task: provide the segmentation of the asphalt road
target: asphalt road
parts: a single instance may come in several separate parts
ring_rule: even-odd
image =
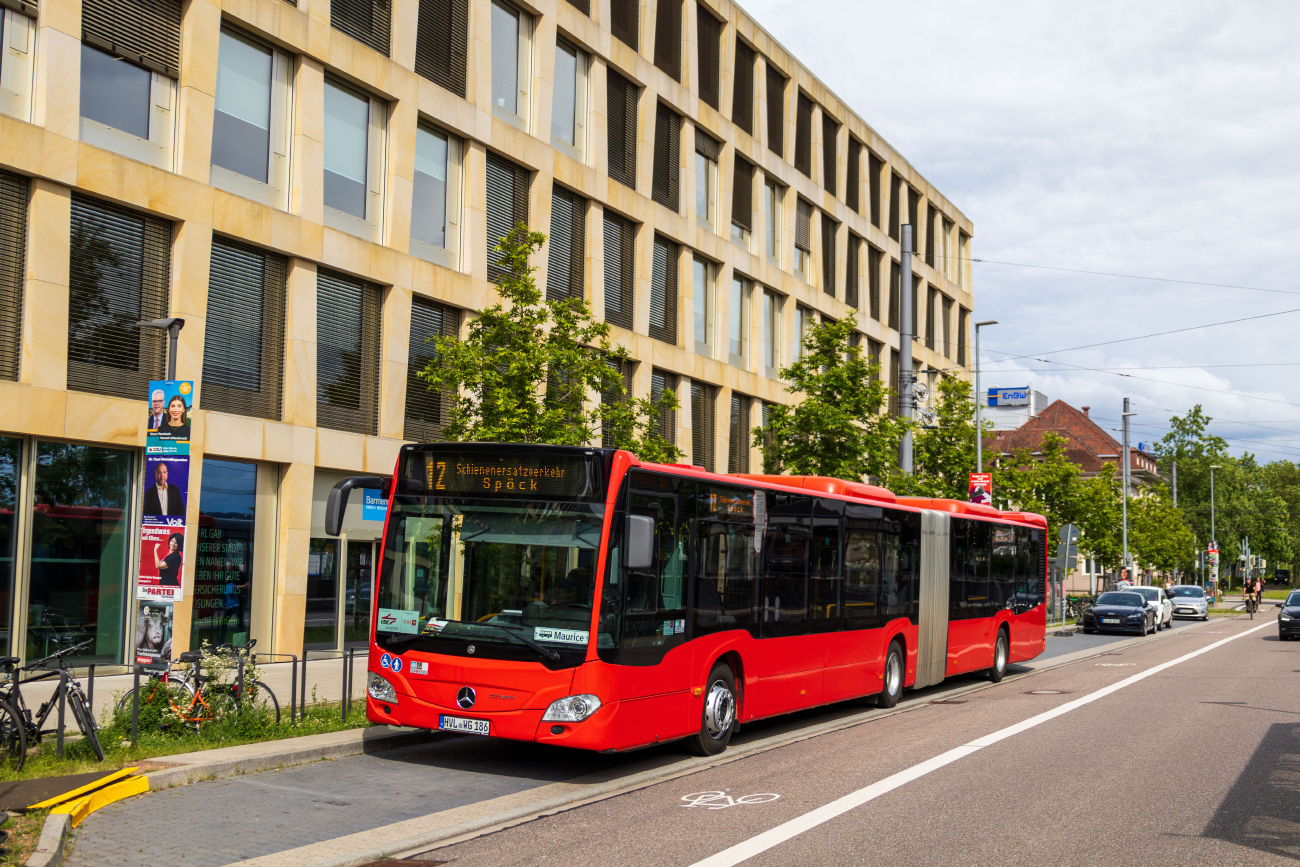
[[[904,697],[916,709],[837,731],[419,857],[475,865],[547,863],[607,864],[613,861],[687,865],[846,794],[971,740],[1256,624],[1237,620],[1179,625],[1142,644],[956,698],[957,703],[927,704],[939,692],[987,683],[970,675]],[[193,784],[114,804],[90,816],[79,829],[70,863],[77,867],[114,864],[220,866],[255,857],[281,857],[284,864],[312,863],[291,853],[300,847],[366,832],[379,833],[418,817],[520,797],[571,781],[614,780],[681,761],[683,754],[675,745],[612,756],[450,735],[432,744]],[[1177,688],[1148,705],[1145,691],[1208,663],[1212,670],[1248,645],[1258,656],[1266,629],[907,785],[760,856],[753,863],[817,862],[825,850],[827,863],[875,863],[877,850],[902,863],[934,863],[950,844],[964,856],[971,840],[990,840],[988,863],[1018,863],[1004,854],[1049,838],[1072,814],[1097,793],[1098,776],[1077,773],[1099,743],[1128,745],[1119,752],[1142,760],[1128,787],[1105,796],[1106,811],[1117,804],[1147,811],[1146,781],[1182,776],[1182,795],[1187,796],[1187,770],[1172,772],[1160,756],[1208,741],[1197,726],[1180,735],[1190,717],[1180,703],[1214,716],[1241,714],[1240,705],[1200,706],[1194,696],[1215,691],[1209,681],[1188,692]],[[861,707],[837,705],[746,726],[733,743],[741,745],[862,714]],[[1131,635],[1050,637],[1042,660],[1122,642]],[[1292,668],[1300,667],[1300,646],[1274,643],[1268,646]],[[1257,696],[1227,699],[1255,702],[1288,694],[1262,682]],[[724,794],[683,809],[681,796],[710,790]],[[1243,770],[1215,755],[1214,776]],[[721,804],[755,794],[780,795],[760,803]],[[955,774],[975,776],[958,785],[934,788]],[[1030,690],[1061,690],[1064,694],[1025,695]],[[1128,812],[1108,813],[1129,827]],[[1009,749],[1012,762],[994,757]],[[1252,683],[1262,673],[1251,663]],[[1062,795],[1080,784],[1082,794]],[[1078,840],[1070,830],[1060,839]]]

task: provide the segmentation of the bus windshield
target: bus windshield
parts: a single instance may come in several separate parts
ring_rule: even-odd
[[[584,657],[591,627],[595,565],[603,521],[604,505],[506,500],[472,500],[398,495],[392,504],[378,587],[377,637],[382,641],[402,638],[435,652],[517,659],[538,659],[537,644],[575,664]]]

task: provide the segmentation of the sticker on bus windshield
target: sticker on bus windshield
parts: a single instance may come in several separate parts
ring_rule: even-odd
[[[419,620],[418,611],[414,610],[379,608],[378,615],[378,627],[380,631],[400,633],[409,633],[413,634],[419,631]]]
[[[534,641],[550,641],[560,643],[584,645],[588,643],[589,631],[564,629],[538,626],[534,628]]]

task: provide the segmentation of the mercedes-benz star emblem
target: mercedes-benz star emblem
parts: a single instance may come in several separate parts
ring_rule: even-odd
[[[470,644],[472,645],[468,645],[467,650],[468,654],[472,655],[475,653],[476,649],[475,645]]]
[[[457,705],[462,709],[468,709],[472,708],[476,700],[476,695],[474,690],[469,687],[462,687],[459,691],[457,697]]]

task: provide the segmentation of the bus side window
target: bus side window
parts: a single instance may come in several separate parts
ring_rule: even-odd
[[[843,512],[843,501],[814,500],[812,544],[809,584],[809,608],[812,633],[837,631],[842,629],[841,586],[841,563],[840,516]]]
[[[850,526],[846,533],[845,558],[845,576],[843,590],[844,617],[843,628],[847,630],[875,628],[881,625],[880,610],[881,576],[881,551],[878,530],[857,529]]]
[[[696,523],[697,571],[695,584],[694,627],[693,635],[697,636],[733,629],[752,629],[755,623],[754,598],[757,570],[757,557],[754,547],[753,524],[715,520],[701,520]]]
[[[993,536],[991,566],[990,587],[995,584],[1005,588],[1014,598],[1012,609],[1020,612],[1025,609],[1023,587],[1019,582],[1017,569],[1018,561],[1016,546],[1017,539],[1014,527],[1002,525],[992,525]],[[991,616],[994,612],[990,610],[987,614]]]
[[[760,590],[762,611],[761,636],[772,637],[804,634],[808,632],[808,573],[812,550],[811,517],[811,497],[791,494],[776,494],[769,497],[774,502],[769,507],[769,526],[764,538],[764,560],[763,581]]]
[[[951,521],[949,568],[949,621],[960,620],[966,618],[965,588],[969,554],[969,530],[973,522],[963,518],[953,517]]]
[[[919,610],[919,558],[921,527],[921,517],[919,513],[885,510],[881,536],[882,544],[882,575],[883,617],[885,621],[901,617],[917,618]]]
[[[657,663],[669,649],[685,641],[685,605],[684,596],[687,535],[676,497],[632,493],[629,497],[629,513],[653,517],[656,525],[655,560],[648,569],[638,570],[624,568],[622,574],[622,620],[618,661],[623,664],[648,665]]]
[[[1042,553],[1043,547],[1043,530],[1028,528],[1017,528],[1017,534],[1020,541],[1021,558],[1020,569],[1021,582],[1026,609],[1034,607],[1044,602],[1044,582]]]

